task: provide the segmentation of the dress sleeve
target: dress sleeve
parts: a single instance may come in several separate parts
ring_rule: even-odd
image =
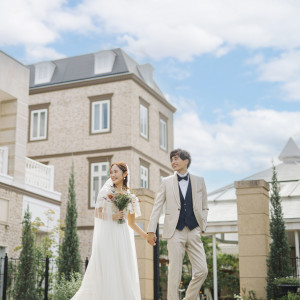
[[[140,216],[141,216],[141,212],[139,202],[138,196],[137,198],[135,194],[131,194],[132,198],[132,202],[128,205],[128,209],[130,213],[131,214],[135,214],[135,216],[136,218]]]
[[[102,219],[106,219],[110,216],[108,216],[108,211],[104,212],[104,208],[106,207],[105,203],[108,199],[108,196],[111,192],[112,184],[111,179],[108,179],[99,192],[97,198],[95,206],[95,216]]]

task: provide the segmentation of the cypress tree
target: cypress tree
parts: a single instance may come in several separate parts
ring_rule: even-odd
[[[29,210],[29,206],[27,206],[24,217],[23,221],[22,240],[22,247],[20,255],[20,261],[18,266],[18,270],[13,294],[15,299],[30,300],[39,300],[39,299],[36,287],[36,267],[35,244],[34,235],[32,231],[31,214]]]
[[[279,183],[277,179],[277,174],[275,166],[273,166],[273,171],[271,193],[270,201],[271,203],[271,211],[270,232],[271,240],[269,256],[267,262],[268,271],[267,274],[267,295],[268,299],[279,299],[279,290],[274,283],[274,278],[286,277],[291,274],[290,255],[290,247],[288,243],[287,235],[285,229],[285,225],[282,210],[281,200],[280,195],[280,188]]]
[[[65,227],[63,240],[60,249],[60,253],[58,266],[59,276],[61,277],[62,274],[64,274],[66,279],[70,280],[72,272],[81,272],[81,259],[79,249],[79,240],[77,232],[77,219],[76,196],[75,191],[74,168],[74,164],[72,161],[71,175],[70,173],[69,183],[68,196],[67,209],[65,221]]]

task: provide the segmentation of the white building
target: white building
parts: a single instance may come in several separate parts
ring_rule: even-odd
[[[21,245],[22,223],[24,212],[28,204],[32,215],[32,220],[38,217],[46,224],[40,230],[39,234],[42,236],[51,230],[56,224],[56,222],[60,217],[61,194],[54,190],[54,166],[42,164],[27,157],[28,106],[29,98],[29,70],[17,61],[0,51],[0,259],[7,253],[9,257],[17,257],[20,255],[14,251],[14,248]],[[51,209],[53,221],[48,223],[45,212]],[[0,282],[0,293],[1,291],[1,280]]]
[[[289,243],[291,247],[291,258],[300,257],[299,252],[300,212],[300,149],[291,137],[279,156],[281,163],[276,166],[277,176],[280,186],[280,194],[282,202],[282,206]],[[217,238],[219,238],[222,251],[229,253],[238,253],[237,226],[237,216],[236,193],[234,183],[216,190],[208,194],[209,207],[208,224],[208,233],[217,234]],[[270,168],[246,178],[243,180],[257,180],[262,179],[271,184],[273,171],[271,166]]]

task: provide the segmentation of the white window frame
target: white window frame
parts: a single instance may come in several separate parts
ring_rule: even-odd
[[[110,130],[110,100],[100,100],[98,101],[93,101],[92,104],[92,114],[91,123],[92,121],[91,128],[91,132],[92,134],[97,133],[109,132]],[[107,109],[107,128],[103,128],[102,119],[103,105],[106,104],[107,104],[108,108]],[[94,121],[95,109],[95,105],[99,105],[99,121],[100,125],[99,129],[95,129],[95,123],[94,125],[95,119]]]
[[[109,166],[109,162],[96,162],[90,164],[90,206],[91,208],[95,207],[95,204],[97,199],[98,193],[108,178]],[[99,178],[99,182],[98,191],[94,186],[94,177],[98,177]],[[96,166],[98,166],[98,171],[97,174],[94,170],[95,165]],[[102,166],[105,165],[106,165],[106,170],[104,171],[102,171]],[[106,178],[102,183],[102,177],[105,176]]]
[[[140,168],[140,184],[141,188],[149,188],[149,168],[145,166],[141,165]]]
[[[54,63],[50,62],[43,62],[35,64],[35,84],[41,84],[50,82],[54,73],[55,68],[56,66]]]
[[[160,119],[160,148],[164,150],[167,150],[167,122],[161,118]]]
[[[38,110],[33,110],[31,111],[30,122],[30,141],[42,140],[47,138],[47,134],[48,116],[48,109],[36,109]],[[45,119],[44,130],[44,134],[42,135],[40,135],[41,117],[41,115],[44,111],[45,113]],[[34,124],[34,114],[38,113],[37,132],[37,136],[35,137],[33,136]]]
[[[148,107],[140,103],[140,135],[145,138],[148,139],[148,131],[149,133],[148,126]]]

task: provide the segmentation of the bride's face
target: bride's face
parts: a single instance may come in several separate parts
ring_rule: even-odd
[[[110,177],[113,183],[117,186],[121,184],[123,184],[124,179],[125,175],[122,171],[117,165],[113,165],[110,170]]]

